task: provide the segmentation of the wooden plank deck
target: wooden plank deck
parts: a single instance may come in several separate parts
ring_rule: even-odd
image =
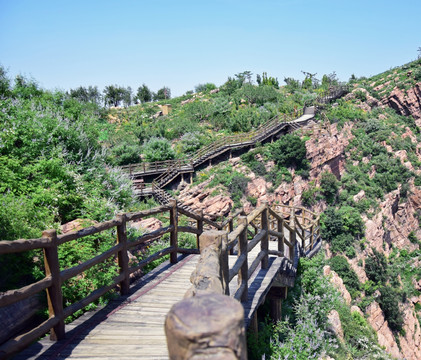
[[[25,359],[51,360],[56,359],[150,359],[168,359],[166,340],[164,330],[164,323],[166,314],[175,303],[183,299],[185,293],[190,286],[190,275],[195,268],[199,257],[198,255],[190,255],[186,257],[180,256],[178,263],[172,266],[165,263],[147,275],[137,284],[132,289],[133,293],[127,297],[120,297],[112,302],[104,309],[86,314],[72,323],[66,326],[67,339],[57,342],[52,342],[47,339],[41,340],[19,354],[14,359],[18,360]],[[256,309],[262,302],[279,269],[282,259],[274,256],[269,256],[269,269],[263,271],[259,265],[249,281],[249,298],[247,303],[243,304],[245,311],[245,322],[247,326]],[[260,250],[259,245],[249,253],[250,264]],[[230,285],[232,295],[236,284],[235,277]],[[234,263],[236,256],[229,256],[230,265]],[[270,242],[270,248],[275,250],[276,242]]]

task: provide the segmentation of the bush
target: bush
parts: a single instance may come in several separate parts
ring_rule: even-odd
[[[335,175],[330,172],[323,172],[321,176],[321,184],[322,192],[326,199],[326,200],[329,204],[333,204],[335,201],[339,187],[339,183],[335,176]]]
[[[388,267],[386,258],[384,254],[379,252],[373,248],[373,254],[368,257],[365,262],[365,269],[367,277],[375,283],[384,284],[387,280],[387,269]]]
[[[381,295],[379,301],[380,306],[385,316],[385,318],[388,322],[390,329],[395,332],[400,332],[402,329],[404,323],[402,314],[399,308],[399,305],[397,293],[389,286],[385,286],[380,288]]]
[[[111,149],[113,155],[111,160],[114,164],[119,165],[125,165],[137,163],[141,163],[141,159],[140,155],[143,149],[138,145],[130,145],[126,143],[115,147]]]
[[[334,256],[330,261],[330,265],[333,270],[341,277],[347,289],[350,293],[354,299],[356,295],[361,289],[361,285],[356,274],[353,269],[351,269],[345,257],[341,256]]]
[[[168,160],[175,158],[175,153],[171,146],[171,143],[167,140],[163,138],[152,138],[146,142],[143,147],[143,153],[146,161],[149,162]]]
[[[308,163],[306,157],[306,150],[305,141],[301,140],[301,138],[295,135],[290,134],[286,134],[277,141],[267,146],[266,151],[267,158],[270,160],[274,160],[278,166],[288,167],[295,166],[298,168],[308,168]]]
[[[352,247],[354,239],[352,235],[348,233],[349,234],[342,233],[335,237],[331,240],[331,250],[335,253],[340,252],[344,252],[350,247]]]

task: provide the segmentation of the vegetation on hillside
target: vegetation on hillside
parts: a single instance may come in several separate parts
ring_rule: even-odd
[[[324,75],[321,81],[316,80],[314,74],[307,73],[303,82],[286,77],[286,86],[279,86],[279,81],[265,73],[253,84],[250,72],[238,73],[218,88],[211,83],[197,85],[195,94],[189,92],[179,98],[171,99],[170,89],[164,87],[155,94],[144,84],[136,91],[137,105],[132,106],[133,96],[131,89],[113,85],[106,88],[102,96],[96,87],[78,88],[67,93],[42,90],[35,82],[19,76],[12,81],[0,66],[0,195],[3,205],[0,209],[0,239],[37,238],[47,228],[59,229],[61,224],[80,217],[88,222],[108,220],[118,211],[131,211],[155,205],[135,202],[129,180],[118,167],[125,164],[181,158],[227,134],[250,131],[279,114],[288,114],[313,101],[319,93],[338,81],[335,74]],[[391,109],[366,107],[366,92],[356,91],[353,97],[340,99],[324,110],[324,118],[339,129],[347,126],[353,133],[345,154],[345,173],[339,178],[324,169],[317,179],[310,178],[310,165],[306,157],[306,137],[289,134],[270,144],[259,144],[252,150],[242,155],[237,168],[225,162],[196,174],[195,183],[209,180],[208,187],[230,196],[237,208],[247,200],[255,206],[258,200],[244,195],[252,172],[272,184],[269,193],[299,176],[305,183],[301,196],[302,203],[309,208],[324,209],[321,219],[322,233],[334,256],[330,261],[319,256],[312,260],[301,259],[298,279],[284,308],[284,319],[275,326],[266,321],[259,339],[249,338],[251,356],[257,358],[263,354],[277,358],[306,359],[324,354],[340,359],[386,358],[367,322],[358,312],[352,313],[321,272],[326,263],[342,278],[355,303],[363,312],[372,301],[378,302],[396,338],[403,333],[403,317],[400,307],[409,297],[421,295],[416,283],[421,279],[418,263],[421,259],[421,250],[398,249],[393,244],[383,243],[391,251],[388,257],[366,243],[364,221],[378,214],[380,204],[390,192],[395,191],[401,204],[407,201],[413,188],[421,186],[421,177],[417,171],[421,164],[415,152],[421,137],[420,129],[412,118],[398,115]],[[379,100],[387,97],[394,88],[407,89],[420,81],[421,62],[419,60],[368,79],[350,78],[350,82]],[[0,291],[21,286],[43,275],[42,253],[29,252],[23,255],[0,256]],[[59,255],[61,267],[68,268],[110,248],[115,243],[115,234],[110,231],[62,246]],[[94,288],[108,283],[118,270],[112,261],[92,269],[81,278],[64,284],[65,304],[70,304],[85,296]],[[339,312],[346,341],[338,341],[329,330],[327,315],[333,309]],[[365,249],[370,256],[357,264],[367,273],[368,280],[362,284],[348,261],[361,255]],[[418,249],[420,241],[414,228],[407,239]],[[170,104],[173,110],[167,115],[158,114],[164,104]],[[160,242],[151,245],[149,251],[159,250],[167,239],[163,237]],[[186,236],[180,241],[192,245],[195,236]],[[406,165],[395,154],[399,151],[405,154]],[[114,106],[125,104],[124,108],[103,108],[103,103]],[[131,239],[139,234],[133,231],[128,234]],[[419,224],[421,215],[415,214]]]

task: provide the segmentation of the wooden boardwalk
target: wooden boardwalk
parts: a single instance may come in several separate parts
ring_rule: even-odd
[[[199,255],[179,256],[179,262],[173,266],[166,262],[144,277],[142,281],[132,287],[131,295],[114,300],[105,308],[96,312],[86,314],[71,324],[66,325],[66,339],[56,342],[46,339],[36,343],[16,356],[14,359],[37,359],[41,360],[66,359],[168,359],[168,355],[164,327],[165,318],[171,307],[183,298],[186,292],[191,287],[190,276],[196,267]],[[245,325],[249,324],[250,320],[257,308],[263,301],[285,258],[269,256],[269,269],[263,270],[258,266],[250,279],[248,302],[243,303],[245,311]],[[258,246],[249,253],[252,261],[259,251]],[[237,282],[235,278],[230,282],[230,293],[233,293]],[[237,255],[229,255],[230,268],[237,259]],[[276,250],[277,242],[270,241],[269,249]]]

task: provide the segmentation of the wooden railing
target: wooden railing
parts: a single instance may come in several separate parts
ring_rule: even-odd
[[[257,128],[246,133],[241,133],[223,137],[200,149],[190,156],[180,159],[140,163],[125,165],[121,167],[123,171],[127,172],[131,175],[138,173],[159,172],[170,169],[185,169],[193,168],[207,160],[209,154],[213,155],[219,151],[223,151],[229,148],[243,146],[250,144],[254,144],[265,139],[272,134],[273,129],[282,124],[287,123],[297,118],[301,117],[304,113],[305,107],[293,111],[289,114],[277,115],[272,118]],[[326,103],[341,96],[349,91],[349,86],[345,85],[339,85],[330,88],[319,94],[313,102],[316,104]],[[160,179],[156,178],[157,184],[160,184]]]
[[[286,206],[276,206],[279,211],[265,203],[246,216],[238,214],[236,227],[226,231],[206,231],[200,237],[200,258],[197,266],[191,277],[192,286],[187,292],[184,299],[173,306],[166,318],[165,328],[170,359],[189,359],[199,355],[212,354],[214,358],[246,359],[245,332],[243,319],[244,311],[233,298],[243,303],[248,301],[249,282],[258,266],[266,270],[269,266],[269,254],[284,258],[292,271],[296,271],[297,261],[301,254],[311,253],[316,244],[320,244],[320,234],[319,217],[306,209]],[[229,269],[228,253],[235,245],[237,249],[237,259]],[[253,259],[249,259],[253,249],[260,244],[260,250]],[[277,241],[277,250],[269,250],[269,241]],[[230,294],[230,284],[235,278],[237,283],[232,294]],[[256,232],[253,238],[248,240],[249,226]],[[233,342],[230,334],[235,334],[237,340]],[[285,244],[289,249],[288,253],[285,252]],[[277,267],[275,274],[279,271]],[[235,219],[231,218],[230,223]]]
[[[269,207],[266,203],[247,216],[240,210],[221,224],[205,218],[202,213],[197,214],[177,206],[176,200],[170,200],[170,204],[134,213],[123,213],[108,221],[76,231],[60,235],[54,230],[45,230],[39,239],[23,239],[11,241],[0,241],[0,255],[18,253],[41,248],[44,253],[45,275],[43,279],[19,289],[10,290],[0,294],[0,307],[5,307],[45,291],[47,292],[49,318],[36,327],[25,333],[11,339],[0,346],[0,358],[9,356],[21,350],[35,340],[51,330],[51,339],[56,340],[64,338],[64,323],[65,319],[113,289],[119,289],[121,294],[128,294],[130,275],[163,256],[168,255],[172,264],[177,263],[177,254],[185,254],[198,253],[199,243],[197,249],[183,249],[178,247],[178,233],[196,234],[198,238],[204,232],[204,224],[217,230],[228,229],[226,247],[228,251],[238,244],[238,259],[231,270],[224,264],[224,277],[227,285],[236,275],[242,281],[234,295],[235,299],[244,299],[247,293],[247,283],[250,275],[260,262],[264,269],[269,254],[284,256],[284,246],[289,246],[289,259],[292,260],[294,254],[295,234],[302,240],[302,248],[307,249],[312,248],[315,240],[320,238],[318,219],[314,213],[302,208],[293,208],[285,206]],[[85,298],[64,308],[61,284],[108,259],[115,259],[119,268],[119,274],[106,286],[96,289]],[[106,251],[83,263],[69,269],[61,269],[58,257],[58,248],[68,242],[105,231],[116,229],[116,244]],[[143,235],[132,241],[127,240],[127,222],[169,212],[169,225]],[[128,259],[128,251],[138,246],[159,238],[166,233],[170,234],[168,247],[154,253],[130,267]],[[247,255],[256,244],[261,244],[261,251],[251,266],[247,267]],[[196,223],[196,226],[179,226],[179,219],[183,216]],[[278,251],[268,250],[268,239],[278,239]],[[247,241],[247,233],[258,228],[252,240]],[[292,219],[296,221],[291,225]]]

